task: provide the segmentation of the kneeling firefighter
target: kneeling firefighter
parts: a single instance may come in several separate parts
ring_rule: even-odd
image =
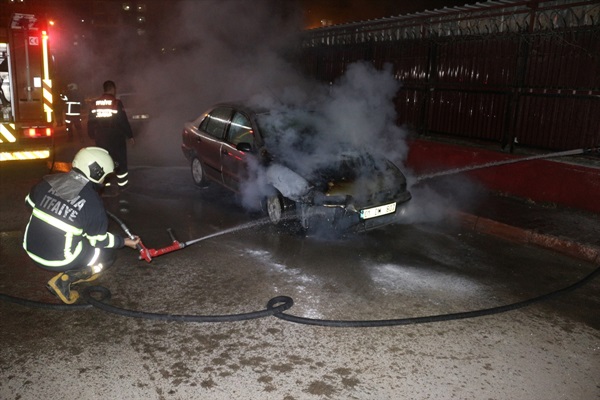
[[[116,258],[116,249],[126,246],[135,249],[140,239],[125,238],[108,232],[108,218],[101,198],[98,192],[108,175],[114,172],[115,167],[114,162],[106,150],[96,147],[88,147],[80,150],[73,159],[72,168],[69,172],[45,176],[42,181],[33,187],[26,199],[26,204],[33,209],[31,217],[25,231],[23,246],[29,256],[37,266],[49,271],[60,272],[48,282],[48,289],[66,304],[73,304],[79,297],[78,291],[71,290],[71,285],[96,279],[102,270],[113,264]]]

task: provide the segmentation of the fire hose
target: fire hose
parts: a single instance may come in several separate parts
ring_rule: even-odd
[[[179,242],[175,237],[171,228],[168,228],[167,231],[172,241],[171,245],[159,249],[149,248],[146,247],[141,240],[136,247],[139,252],[139,259],[144,260],[149,263],[156,257],[176,251],[180,250],[196,242],[197,241],[184,242]],[[106,214],[116,222],[130,239],[135,240],[136,237],[122,220],[108,210]]]
[[[167,321],[194,322],[227,322],[253,319],[271,316],[294,323],[333,327],[376,327],[405,325],[438,322],[478,317],[501,313],[526,307],[544,301],[552,299],[577,289],[583,286],[600,275],[600,266],[592,272],[570,285],[560,289],[528,299],[505,305],[484,309],[455,313],[382,320],[332,320],[316,319],[300,317],[284,313],[294,305],[293,299],[287,296],[278,296],[271,299],[267,304],[265,310],[239,314],[206,316],[198,315],[181,315],[150,313],[124,309],[110,305],[105,302],[110,299],[111,293],[107,288],[100,286],[90,286],[85,288],[82,294],[87,304],[66,305],[46,303],[19,298],[0,293],[0,300],[14,303],[29,307],[43,308],[57,310],[75,310],[93,307],[99,308],[104,311],[124,316]],[[136,247],[139,253],[139,259],[150,263],[153,258],[179,250],[205,239],[200,238],[180,243],[175,237],[170,227],[167,231],[172,241],[171,245],[157,249],[146,247],[141,240]],[[130,239],[136,240],[136,237],[122,220],[112,213],[107,211],[107,215],[117,223]],[[552,156],[558,156],[600,152],[600,147],[591,149],[582,149],[556,153]],[[545,155],[528,157],[520,160],[511,160],[503,163],[509,163],[549,157]],[[484,168],[492,166],[487,164],[479,167]],[[430,178],[439,174],[423,177]],[[98,299],[91,295],[95,293]]]
[[[267,304],[265,310],[252,313],[214,316],[177,315],[151,313],[128,310],[110,305],[105,302],[112,295],[108,289],[100,286],[87,287],[83,293],[84,299],[90,304],[107,312],[130,317],[135,317],[155,320],[189,322],[224,322],[271,316],[290,322],[309,325],[333,327],[377,327],[419,324],[472,318],[502,313],[526,307],[540,302],[549,300],[580,288],[595,278],[600,274],[600,266],[578,281],[570,285],[551,292],[520,301],[504,305],[483,309],[454,313],[381,320],[331,320],[307,318],[284,313],[294,305],[294,300],[287,296],[278,296],[271,299]],[[183,243],[176,240],[171,229],[167,229],[173,242],[170,246],[159,249],[148,249],[140,242],[138,249],[140,253],[140,258],[151,263],[152,257],[158,256],[182,249],[204,239],[202,238],[196,239]],[[128,236],[133,239],[135,238],[124,222],[112,213],[107,212],[110,217],[117,222]],[[92,293],[99,295],[99,299],[93,298]]]
[[[535,155],[501,161],[497,161],[471,166],[456,168],[451,170],[422,175],[417,178],[417,182],[437,177],[469,171],[471,171],[504,165],[511,164],[540,159],[556,158],[560,157],[587,154],[592,154],[596,153],[600,156],[600,147],[596,147],[592,148],[585,148],[563,151],[546,154]]]
[[[168,228],[167,231],[172,241],[171,245],[157,249],[146,247],[141,240],[136,247],[139,252],[139,259],[144,260],[149,263],[156,257],[176,251],[180,250],[194,244],[207,239],[216,236],[215,234],[198,238],[184,242],[181,242],[176,239],[171,228]],[[114,220],[117,223],[130,239],[135,240],[136,237],[122,220],[109,211],[106,211],[108,216]],[[222,231],[222,233],[228,233],[237,230],[246,228],[251,225],[253,226],[256,224],[250,224],[246,225],[241,225],[235,228],[228,230]]]
[[[166,321],[189,322],[230,322],[261,318],[271,316],[290,322],[309,325],[333,327],[378,327],[408,325],[438,322],[472,318],[502,313],[530,306],[540,302],[549,300],[573,291],[585,285],[597,277],[600,273],[600,266],[592,272],[568,286],[524,300],[504,305],[483,309],[454,313],[380,320],[333,320],[306,318],[284,313],[294,305],[294,300],[287,296],[277,296],[269,300],[264,310],[238,314],[222,315],[177,315],[165,313],[154,313],[125,309],[111,305],[106,302],[111,298],[110,290],[101,286],[90,286],[85,288],[82,293],[82,297],[88,303],[74,305],[54,304],[29,300],[0,293],[0,300],[9,302],[29,307],[57,310],[78,310],[94,307],[110,313],[130,317]],[[173,241],[171,245],[160,249],[149,249],[140,241],[138,248],[140,258],[150,263],[152,258],[182,249],[194,243],[204,240],[204,238],[195,239],[184,243],[177,241],[170,230],[168,231]],[[131,239],[136,239],[123,221],[111,213],[108,213],[121,227]]]

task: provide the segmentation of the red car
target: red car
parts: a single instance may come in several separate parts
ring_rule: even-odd
[[[261,204],[272,222],[276,224],[280,222],[285,212],[289,211],[307,229],[316,223],[325,221],[335,229],[367,230],[393,222],[404,205],[411,197],[406,184],[406,178],[397,166],[385,158],[377,157],[338,143],[325,153],[320,152],[323,138],[310,123],[310,118],[299,118],[295,112],[286,113],[252,109],[244,105],[234,104],[218,104],[193,121],[186,123],[182,135],[182,151],[191,164],[192,177],[196,185],[204,186],[209,182],[215,182],[233,191],[241,194],[245,204]]]

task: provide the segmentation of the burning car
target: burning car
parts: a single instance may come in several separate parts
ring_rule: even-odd
[[[260,203],[274,225],[281,222],[285,213],[293,213],[305,230],[323,220],[335,229],[367,230],[393,222],[411,196],[407,189],[406,178],[396,165],[384,157],[378,157],[345,144],[340,144],[327,148],[323,136],[308,117],[309,113],[300,114],[306,118],[298,118],[298,113],[258,109],[238,104],[218,104],[196,119],[185,124],[182,135],[182,152],[190,162],[193,181],[197,186],[204,186],[209,182],[215,182],[233,191],[241,194],[243,199],[251,199]]]

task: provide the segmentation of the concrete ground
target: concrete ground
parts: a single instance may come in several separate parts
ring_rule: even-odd
[[[600,281],[596,279],[562,297],[517,310],[483,317],[415,325],[369,328],[336,328],[296,324],[273,317],[229,323],[189,323],[130,318],[93,308],[65,311],[30,308],[0,300],[0,399],[62,398],[67,399],[381,399],[600,399]],[[216,315],[263,310],[267,301],[278,294],[291,296],[296,304],[286,313],[316,319],[378,320],[458,312],[511,303],[563,287],[597,269],[597,264],[543,248],[501,239],[447,220],[446,224],[424,223],[400,225],[342,240],[319,240],[253,223],[259,217],[238,207],[234,198],[219,190],[199,191],[189,185],[188,171],[140,168],[133,171],[134,190],[122,198],[130,212],[120,212],[118,198],[109,204],[150,246],[168,245],[165,227],[172,227],[181,240],[203,236],[207,239],[185,250],[155,259],[151,265],[138,261],[134,251],[122,250],[117,265],[94,283],[108,287],[112,293],[110,304],[127,309],[158,313]],[[49,274],[33,267],[20,247],[27,214],[19,201],[38,176],[34,170],[29,174],[2,174],[2,205],[0,212],[0,293],[53,303],[44,286]],[[139,185],[151,178],[162,183],[148,187]]]

